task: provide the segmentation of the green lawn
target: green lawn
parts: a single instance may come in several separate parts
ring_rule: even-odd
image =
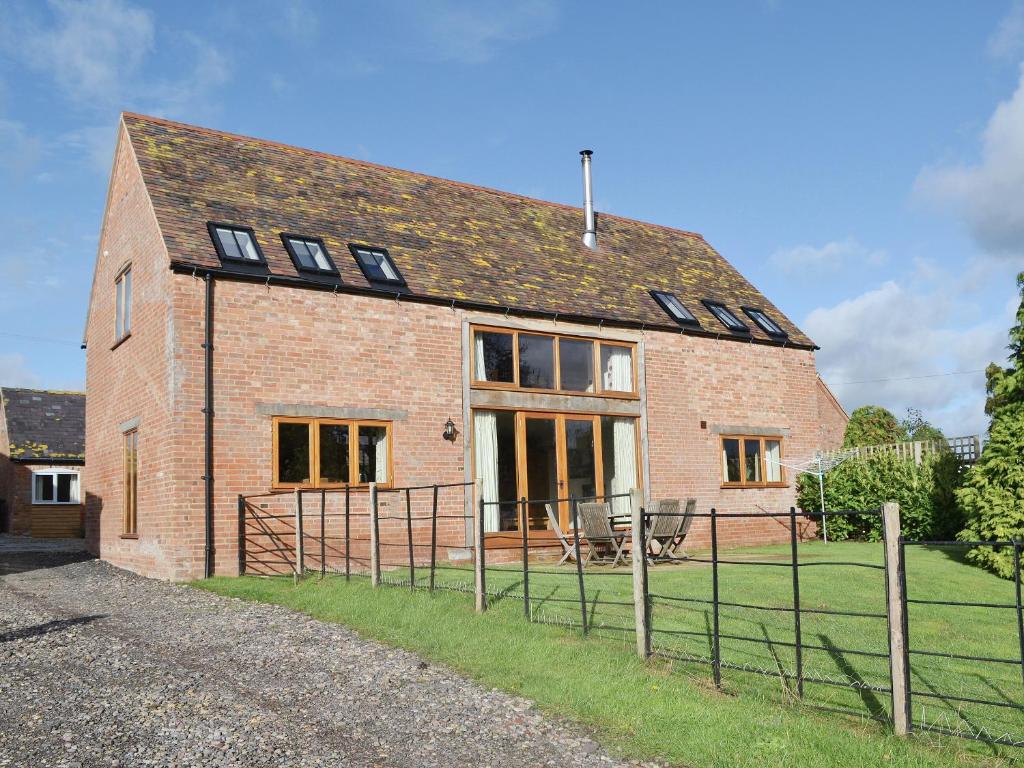
[[[443,662],[489,685],[529,697],[546,711],[582,722],[610,745],[633,757],[656,757],[687,765],[947,765],[951,762],[1002,766],[1024,759],[1024,750],[926,734],[903,740],[889,736],[885,726],[869,719],[819,711],[818,706],[885,717],[890,704],[888,693],[869,689],[888,686],[887,658],[850,654],[850,650],[887,653],[886,620],[872,617],[839,617],[810,613],[802,615],[803,643],[822,647],[804,651],[805,703],[795,697],[795,685],[779,676],[795,671],[793,617],[789,613],[737,607],[721,608],[722,634],[770,639],[772,647],[734,639],[722,639],[724,690],[715,691],[709,666],[711,609],[700,601],[711,597],[711,568],[701,563],[652,567],[650,573],[656,658],[644,663],[635,657],[630,568],[587,567],[584,587],[591,633],[583,639],[576,568],[536,563],[530,573],[533,624],[524,621],[521,572],[514,566],[487,569],[492,610],[481,616],[472,611],[472,574],[469,570],[438,570],[437,584],[451,588],[431,594],[390,586],[374,591],[364,578],[311,578],[296,587],[289,578],[216,578],[195,586],[243,598],[282,604]],[[801,562],[844,561],[850,566],[818,565],[800,569],[802,608],[884,614],[883,571],[861,565],[881,565],[881,545],[857,543],[801,544]],[[1009,658],[1019,655],[1015,611],[910,605],[910,648]],[[1013,586],[938,551],[907,548],[908,592],[912,598],[1013,603]],[[912,671],[915,692],[1023,701],[1020,667],[913,656]],[[790,568],[729,564],[720,566],[720,600],[774,608],[792,605],[792,574]],[[1024,716],[1019,710],[958,703],[920,696],[914,699],[914,719],[942,726],[1024,736]],[[788,562],[788,546],[730,552],[728,559]],[[396,570],[384,574],[395,582],[408,578],[408,571]],[[812,680],[867,685],[858,691]],[[417,569],[417,584],[426,584],[426,570]]]

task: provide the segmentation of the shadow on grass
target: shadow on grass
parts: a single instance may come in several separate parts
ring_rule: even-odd
[[[847,658],[844,654],[832,641],[828,635],[820,634],[819,639],[822,645],[837,667],[853,684],[851,688],[857,691],[865,707],[872,716],[890,721],[890,714],[886,706],[878,697],[875,692],[863,686],[870,685]]]

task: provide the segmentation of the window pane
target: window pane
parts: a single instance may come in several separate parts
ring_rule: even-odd
[[[398,280],[398,274],[392,266],[388,258],[387,258],[382,254],[377,254],[377,258],[380,269],[388,280]]]
[[[222,248],[227,257],[239,259],[244,258],[235,239],[233,230],[218,228],[216,232]]]
[[[317,265],[312,256],[306,242],[298,239],[291,239],[292,248],[301,266],[310,269],[316,269]]]
[[[69,474],[60,474],[56,476],[57,482],[57,490],[56,501],[63,503],[69,503],[73,501],[72,492],[72,483],[76,476]]]
[[[308,483],[311,477],[310,468],[309,435],[310,426],[308,424],[283,422],[278,424],[278,482],[289,484],[299,484]]]
[[[515,429],[515,414],[509,411],[477,411],[474,415],[474,465],[476,475],[481,479],[483,495],[485,501],[484,522],[485,530],[489,532],[518,530],[517,485]],[[489,502],[502,502],[499,506]]]
[[[525,465],[527,488],[529,528],[533,530],[541,530],[550,529],[552,525],[548,513],[548,508],[552,511],[557,522],[559,514],[559,505],[557,501],[548,501],[560,498],[556,436],[556,422],[554,418],[531,418],[525,418]]]
[[[54,479],[52,474],[39,474],[35,476],[35,500],[38,502],[52,502],[54,499]]]
[[[604,390],[610,391],[633,392],[634,388],[632,349],[628,347],[602,344],[601,351],[602,382]]]
[[[665,294],[664,297],[669,310],[674,318],[686,322],[692,322],[696,319],[685,307],[675,294]]]
[[[730,438],[722,440],[723,448],[723,473],[724,481],[730,483],[741,481],[740,464],[740,440]]]
[[[359,476],[359,483],[373,482],[382,483],[388,483],[388,462],[387,431],[385,427],[367,426],[358,426]]]
[[[604,485],[603,494],[616,498],[608,499],[614,514],[623,515],[630,513],[630,499],[622,495],[639,486],[637,477],[636,420],[630,417],[601,416],[602,442],[602,458]]]
[[[744,465],[746,482],[762,482],[761,455],[761,445],[760,440],[753,440],[749,439],[744,441],[744,450],[745,458]]]
[[[115,323],[115,338],[119,340],[123,335],[123,277],[116,282],[116,300]]]
[[[714,315],[727,327],[731,329],[740,329],[744,325],[726,308],[719,305],[711,305],[710,308]]]
[[[318,243],[312,241],[307,243],[307,246],[316,267],[322,270],[328,271],[332,270],[330,264],[323,250]]]
[[[250,235],[246,232],[240,231],[236,231],[235,233],[242,256],[246,259],[251,260],[260,260],[254,243]]]
[[[512,383],[514,380],[513,336],[509,334],[480,331],[476,331],[474,345],[474,363],[476,380]]]
[[[781,442],[777,440],[765,440],[765,447],[766,482],[782,482],[781,452]]]
[[[366,250],[358,250],[357,253],[359,260],[364,267],[371,280],[385,281],[388,280],[388,276],[380,266],[376,254]]]
[[[349,462],[349,424],[319,424],[319,478],[322,483],[350,483]]]
[[[130,333],[131,327],[132,305],[132,272],[129,268],[124,274],[123,279],[124,288],[123,325],[123,335]]]
[[[585,420],[565,419],[566,443],[566,468],[568,484],[568,493],[576,498],[597,496],[596,479],[596,465],[594,453],[594,436],[593,421],[589,419]]]
[[[560,387],[564,390],[586,392],[594,392],[594,365],[593,342],[580,340],[566,339],[559,339],[559,348]]]
[[[554,375],[554,338],[549,336],[528,335],[520,333],[519,338],[519,377],[520,386],[526,388],[536,388],[553,389],[555,384]]]

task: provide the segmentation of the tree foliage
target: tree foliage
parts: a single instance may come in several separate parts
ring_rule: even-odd
[[[853,411],[847,424],[844,436],[844,447],[854,447],[894,443],[906,440],[907,432],[902,423],[888,410],[880,406],[868,405],[857,408]]]
[[[992,541],[1024,538],[1024,271],[1016,278],[1022,299],[1016,316],[1016,323],[1009,332],[1009,366],[1004,368],[992,362],[986,370],[986,412],[990,417],[989,439],[979,459],[967,473],[957,497],[966,517],[967,525],[959,537],[966,541]],[[1006,548],[978,547],[967,554],[970,560],[1006,578],[1013,577],[1012,551]]]
[[[865,511],[880,508],[885,501],[899,503],[903,536],[917,539],[950,539],[963,527],[963,519],[957,509],[954,495],[961,475],[960,462],[952,452],[942,451],[926,455],[920,465],[891,453],[881,453],[850,459],[824,476],[825,510],[850,511]],[[842,540],[852,538],[878,540],[881,536],[881,519],[877,516],[851,517],[827,517],[829,540]],[[803,511],[820,513],[821,509],[817,476],[805,473],[798,477],[798,503]]]
[[[906,435],[906,441],[940,441],[945,442],[946,438],[943,432],[925,419],[921,411],[916,408],[908,408],[906,417],[900,423]]]

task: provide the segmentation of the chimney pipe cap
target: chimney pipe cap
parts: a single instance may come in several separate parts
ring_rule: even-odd
[[[580,155],[589,157],[593,154],[593,150],[587,149],[585,149],[580,151]]]

